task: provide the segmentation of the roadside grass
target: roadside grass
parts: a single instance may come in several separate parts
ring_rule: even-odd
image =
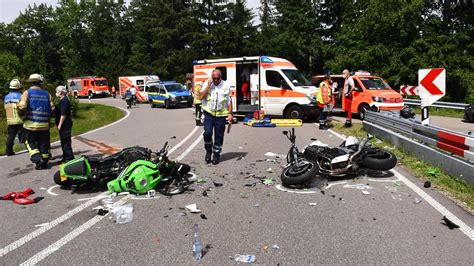
[[[122,110],[112,107],[99,104],[92,104],[80,103],[74,106],[75,110],[73,118],[73,135],[78,135],[111,123],[123,117],[124,113]],[[5,114],[5,110],[3,107],[3,102],[0,102],[1,107],[0,112],[0,155],[4,155],[7,135],[7,127]],[[56,127],[50,129],[51,135],[51,142],[59,141],[59,133]],[[23,144],[14,144],[14,150],[18,151],[26,149]]]
[[[429,115],[432,116],[439,116],[446,117],[461,118],[461,120],[464,116],[464,110],[450,109],[444,108],[440,108],[430,107],[429,110]],[[415,110],[416,114],[421,115],[421,107],[417,106],[413,106],[411,107]]]
[[[395,147],[390,143],[386,141],[373,138],[370,142],[374,145],[392,151],[396,156],[399,162],[411,172],[415,176],[423,180],[428,180],[432,182],[432,186],[436,187],[465,207],[467,207],[470,211],[472,213],[474,209],[474,186],[471,185],[457,178],[445,173],[439,168],[420,160],[413,155]],[[331,125],[333,129],[347,136],[366,137],[367,133],[362,126],[362,124],[353,124],[353,128],[344,128],[343,123],[332,121]]]

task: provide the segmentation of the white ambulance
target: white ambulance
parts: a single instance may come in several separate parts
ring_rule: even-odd
[[[123,98],[127,90],[135,86],[137,92],[136,97],[139,102],[148,102],[148,95],[146,83],[155,82],[160,80],[158,76],[154,75],[143,75],[141,76],[129,76],[119,77],[119,93]]]
[[[246,57],[221,59],[214,59],[194,61],[194,80],[195,84],[202,82],[210,78],[213,69],[219,69],[222,73],[222,79],[226,81],[230,87],[234,113],[248,113],[261,110],[267,115],[282,116],[286,118],[296,118],[301,119],[305,117],[314,117],[318,112],[315,106],[313,95],[316,89],[299,71],[294,64],[285,59],[265,56]]]

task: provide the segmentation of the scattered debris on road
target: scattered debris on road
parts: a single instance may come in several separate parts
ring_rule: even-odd
[[[130,203],[129,204],[118,206],[114,206],[111,211],[114,215],[117,224],[124,224],[132,222],[133,218],[133,205],[134,204]]]
[[[424,188],[430,188],[431,186],[431,182],[430,181],[426,181],[424,184]]]
[[[252,255],[243,255],[237,254],[230,258],[237,262],[248,263],[254,263],[256,259],[256,256]]]
[[[370,195],[371,193],[370,192],[366,190],[362,190],[362,194],[366,195]]]
[[[309,203],[310,206],[317,206],[317,203],[311,202],[313,203]]]
[[[191,212],[192,213],[199,213],[202,211],[197,208],[197,204],[191,204],[186,206],[185,205],[185,209]]]
[[[453,230],[454,229],[460,228],[460,226],[456,224],[448,218],[445,216],[444,215],[442,220],[445,222],[443,224],[449,227],[449,229]]]
[[[417,204],[421,203],[423,201],[419,198],[415,198],[414,203]]]

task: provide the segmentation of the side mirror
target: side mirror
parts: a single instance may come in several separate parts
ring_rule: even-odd
[[[291,90],[291,88],[288,83],[284,80],[282,78],[281,83],[281,88],[285,89],[286,90]]]

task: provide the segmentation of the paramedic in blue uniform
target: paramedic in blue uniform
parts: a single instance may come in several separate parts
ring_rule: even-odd
[[[202,109],[204,112],[204,144],[206,152],[205,159],[206,163],[219,164],[223,145],[226,121],[232,123],[233,118],[232,111],[232,105],[230,93],[230,89],[226,81],[222,80],[221,70],[213,69],[211,78],[204,83],[200,95],[202,102]],[[214,143],[213,140],[213,132],[214,134]]]

